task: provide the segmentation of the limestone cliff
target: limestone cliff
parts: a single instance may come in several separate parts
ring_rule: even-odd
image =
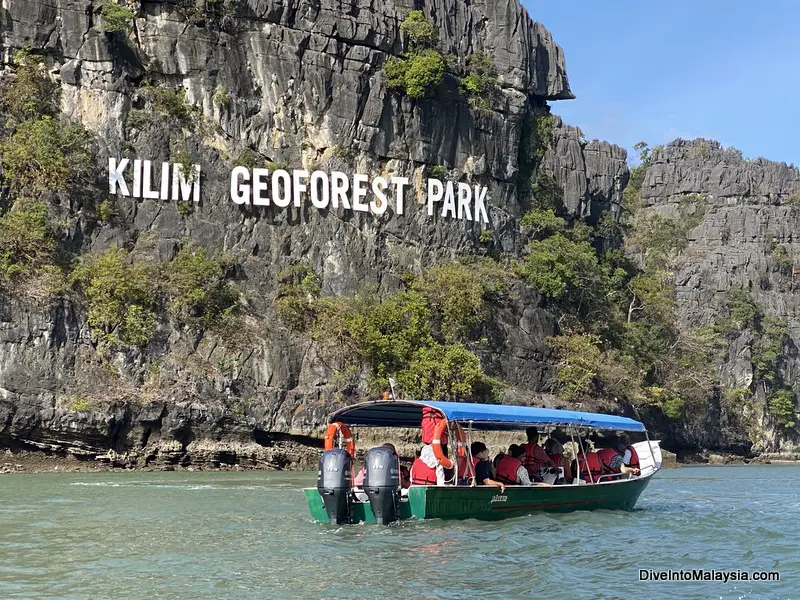
[[[313,463],[313,453],[297,452],[296,441],[313,447],[332,407],[351,398],[337,396],[333,373],[310,338],[292,333],[275,316],[279,273],[300,261],[313,267],[325,295],[351,295],[368,286],[383,295],[401,288],[406,273],[419,274],[443,260],[491,255],[508,261],[521,255],[528,239],[520,227],[535,172],[551,177],[568,217],[596,224],[606,210],[616,215],[629,177],[625,150],[602,141],[585,142],[579,130],[553,118],[552,140],[535,165],[530,162],[531,128],[552,102],[572,98],[562,50],[515,0],[463,2],[459,0],[238,0],[128,3],[134,16],[129,29],[110,32],[102,3],[17,0],[4,3],[0,28],[5,83],[14,79],[14,52],[25,47],[44,61],[49,77],[59,84],[61,118],[84,125],[95,137],[95,180],[75,193],[45,193],[50,218],[59,223],[58,246],[65,263],[117,246],[141,263],[168,264],[187,243],[225,259],[225,277],[238,285],[241,317],[236,331],[219,331],[161,318],[155,336],[144,348],[109,348],[88,324],[86,300],[69,287],[52,297],[6,286],[0,292],[0,439],[4,446],[97,457],[122,465],[241,463],[278,466]],[[763,248],[768,236],[791,239],[788,199],[796,192],[797,171],[759,161],[750,165],[710,144],[702,152],[680,143],[656,153],[642,189],[646,210],[665,211],[685,193],[708,194],[714,203],[697,229],[678,278],[679,314],[688,328],[714,321],[713,295],[735,281],[761,281],[766,273],[776,291],[792,283],[772,268]],[[229,197],[229,171],[244,160],[253,164],[407,177],[419,201],[426,197],[423,182],[433,170],[447,180],[487,186],[490,209],[489,225],[428,215],[424,203],[381,218],[362,213],[236,206]],[[475,349],[487,374],[504,381],[506,401],[552,404],[557,369],[545,340],[559,331],[556,319],[536,290],[517,281],[492,301],[492,323]],[[436,48],[458,66],[477,52],[492,56],[498,84],[478,111],[459,91],[458,79],[449,68],[436,95],[415,100],[388,88],[383,65],[409,47],[400,25],[412,9],[421,9],[435,30]],[[203,201],[191,210],[172,201],[109,197],[105,174],[109,157],[197,163],[202,169]],[[713,413],[705,425],[664,426],[661,431],[675,448],[702,447],[748,452],[759,434],[758,450],[794,449],[766,417],[762,396],[759,433],[751,435],[725,411]],[[748,386],[745,334],[721,368],[731,380]],[[768,313],[786,315],[792,306],[790,291],[754,292]],[[796,368],[793,357],[781,365],[788,382]],[[0,200],[5,211],[10,203],[7,185]]]
[[[205,4],[146,2],[131,4],[136,16],[130,32],[105,32],[101,5],[84,2],[13,1],[5,6],[0,36],[6,65],[23,46],[43,57],[49,73],[60,83],[62,116],[82,124],[97,136],[97,184],[80,194],[55,198],[50,211],[67,223],[62,245],[76,256],[121,245],[142,261],[170,261],[184,239],[216,256],[226,252],[246,303],[246,331],[236,339],[173,324],[161,324],[157,338],[143,351],[125,350],[101,357],[80,299],[69,293],[43,302],[6,292],[0,304],[0,420],[4,444],[92,456],[114,450],[123,464],[150,462],[227,462],[286,463],[276,445],[284,434],[317,435],[332,405],[328,391],[331,373],[320,363],[309,340],[292,335],[275,320],[272,306],[279,272],[301,259],[319,274],[325,294],[349,294],[370,283],[385,291],[397,288],[404,272],[418,272],[442,259],[485,252],[478,224],[449,219],[430,220],[422,207],[411,207],[403,219],[293,209],[256,211],[234,206],[228,195],[228,173],[246,151],[258,162],[407,176],[419,188],[425,168],[443,167],[451,180],[479,182],[489,187],[493,242],[499,252],[518,253],[521,242],[517,221],[529,181],[520,176],[526,121],[549,100],[571,98],[562,52],[545,28],[531,20],[516,0],[466,3],[450,0],[411,2],[258,1]],[[438,34],[437,47],[459,59],[478,51],[492,55],[500,83],[489,110],[475,111],[444,81],[444,96],[416,102],[387,90],[382,63],[403,50],[400,23],[419,4]],[[510,396],[531,401],[554,377],[544,340],[556,325],[533,290],[520,286],[496,307],[498,328],[483,355],[489,371],[511,385]],[[102,183],[107,157],[137,156],[165,162],[184,152],[203,167],[203,202],[191,213],[180,212],[177,203],[116,197],[108,223],[97,217],[96,206],[108,196]],[[590,215],[609,205],[626,173],[624,151],[604,144],[581,145],[575,130],[558,124],[547,166],[563,184],[566,203],[575,214]],[[185,91],[188,119],[154,117],[152,87]]]
[[[763,159],[749,160],[732,148],[724,149],[716,142],[700,139],[692,141],[678,140],[653,152],[642,186],[642,204],[645,212],[670,217],[678,216],[687,199],[700,199],[702,214],[698,225],[689,231],[689,244],[676,265],[676,295],[679,318],[683,327],[693,329],[712,326],[728,313],[729,296],[732,290],[744,292],[762,319],[772,317],[785,321],[787,337],[778,344],[779,353],[775,366],[776,372],[767,383],[758,377],[757,358],[759,332],[753,323],[729,333],[717,366],[722,376],[722,383],[731,389],[747,390],[746,397],[729,404],[718,397],[711,400],[707,418],[693,428],[672,431],[679,444],[717,448],[742,452],[752,447],[755,452],[797,454],[800,438],[795,427],[783,427],[768,413],[769,393],[775,389],[777,380],[796,394],[800,356],[797,349],[800,338],[796,286],[798,250],[796,245],[800,188],[800,173],[796,167]]]

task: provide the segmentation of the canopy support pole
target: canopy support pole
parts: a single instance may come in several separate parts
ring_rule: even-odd
[[[471,477],[471,487],[476,487],[476,473],[474,472],[473,459],[471,454],[472,438],[472,425],[473,421],[470,420],[468,423],[467,436],[467,447],[466,451],[467,457],[467,466],[468,472]]]
[[[655,457],[654,454],[647,430],[645,430],[645,432],[646,440],[648,444],[648,448],[650,452],[653,463],[653,473],[655,473],[658,468],[656,465]]]
[[[455,486],[458,482],[458,469],[457,450],[454,451],[457,443],[454,433],[456,432],[452,422],[448,421],[447,426],[449,444],[448,442],[448,454],[454,458],[450,458],[453,465],[453,472],[454,474],[452,484]],[[445,484],[447,484],[447,480],[445,478]]]
[[[588,468],[588,460],[584,451],[582,441],[580,434],[578,436],[578,441],[580,448],[580,452],[586,462],[587,470]],[[589,479],[592,484],[596,483],[590,471],[588,471]],[[577,461],[578,467],[578,474],[580,471],[580,460]]]

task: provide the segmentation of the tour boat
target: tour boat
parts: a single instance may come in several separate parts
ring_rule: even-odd
[[[630,418],[592,413],[532,407],[449,402],[409,401],[384,401],[355,404],[332,414],[326,440],[326,450],[321,457],[317,487],[304,489],[312,517],[318,522],[338,524],[366,522],[387,524],[401,519],[469,519],[494,520],[530,514],[535,511],[560,512],[601,509],[632,510],[641,494],[661,465],[661,453],[658,441],[650,441],[643,424]],[[543,431],[558,429],[562,436],[569,436],[582,452],[584,445],[581,437],[592,431],[624,432],[642,437],[643,441],[633,444],[640,464],[640,475],[603,475],[596,478],[577,472],[573,483],[551,486],[506,486],[502,493],[498,487],[475,485],[413,485],[404,490],[401,485],[399,460],[392,450],[382,447],[369,450],[365,460],[366,474],[362,488],[353,485],[355,446],[349,426],[421,428],[424,415],[432,415],[438,420],[437,437],[431,444],[445,467],[451,466],[455,472],[451,481],[460,481],[459,467],[471,469],[470,443],[480,439],[479,433],[487,431],[520,431],[522,440],[526,427],[534,426]],[[452,460],[443,455],[440,444],[446,432],[449,440]]]

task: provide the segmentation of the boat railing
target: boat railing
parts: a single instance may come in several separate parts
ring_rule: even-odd
[[[626,480],[634,478],[626,475],[627,474],[617,473],[611,473],[605,474],[597,477],[595,483],[601,483],[605,477],[606,482],[611,481]]]

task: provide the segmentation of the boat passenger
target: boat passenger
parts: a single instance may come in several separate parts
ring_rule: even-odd
[[[630,437],[625,432],[618,437],[618,448],[623,454],[623,464],[634,469],[640,469],[640,463],[637,451],[630,443]]]
[[[480,485],[491,486],[499,488],[502,493],[505,489],[505,484],[494,479],[495,476],[493,464],[488,460],[489,454],[488,449],[484,443],[478,441],[471,443],[471,448],[473,471],[475,474],[476,485]]]
[[[502,458],[506,456],[506,453],[501,451],[495,457],[492,462],[495,472]]]
[[[527,443],[522,445],[524,454],[522,459],[522,463],[526,468],[530,479],[537,480],[541,480],[540,472],[542,468],[556,466],[542,447],[538,444],[539,438],[537,427],[530,427],[526,429]]]
[[[606,474],[618,474],[621,476],[627,474],[639,475],[640,471],[639,466],[639,460],[635,450],[630,444],[630,437],[626,434],[621,434],[618,439],[616,446],[602,449],[597,452],[598,457]],[[608,479],[617,479],[616,478],[606,478]]]
[[[545,451],[549,457],[557,467],[563,468],[563,477],[567,483],[571,483],[573,478],[570,466],[570,462],[564,455],[564,450],[562,444],[557,440],[551,437],[546,440],[544,447]]]
[[[580,478],[589,483],[597,483],[599,478],[605,473],[597,452],[579,452],[576,459],[571,462],[571,469],[573,473],[579,474]],[[588,437],[584,442],[584,448],[590,448]]]
[[[430,444],[425,444],[422,449],[418,458],[417,457],[412,465],[410,476],[412,485],[434,485],[441,486],[445,484],[446,478],[444,469],[439,463]],[[444,444],[442,448],[446,455]]]
[[[354,479],[353,484],[355,488],[363,488],[364,481],[366,473],[366,466],[363,466],[357,474]]]
[[[498,463],[496,476],[497,480],[508,485],[542,486],[551,488],[550,484],[533,482],[531,481],[527,470],[522,463],[521,459],[524,455],[524,450],[520,445],[513,444],[509,447],[508,454],[503,456]]]

